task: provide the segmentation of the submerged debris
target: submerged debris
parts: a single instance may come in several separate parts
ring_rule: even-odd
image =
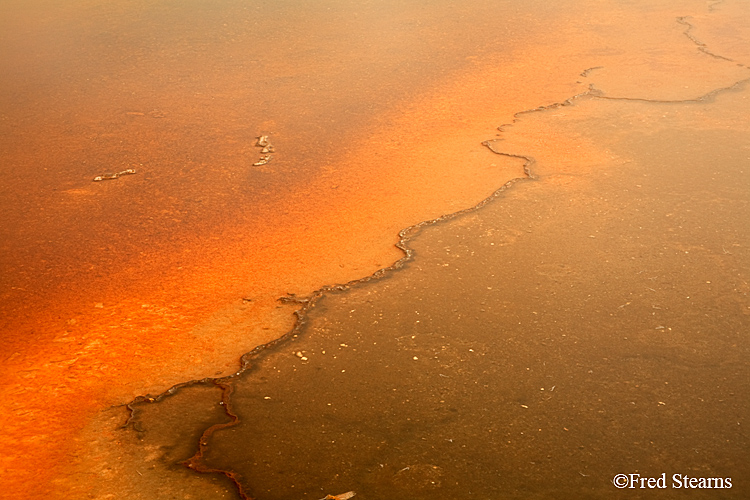
[[[106,173],[96,177],[92,181],[96,182],[105,180],[116,179],[123,175],[135,174],[137,170],[133,169],[128,169],[115,173]]]
[[[350,499],[356,495],[357,494],[353,491],[349,491],[349,492],[342,493],[337,495],[331,495],[329,494],[319,500],[346,500]]]
[[[255,146],[261,148],[261,153],[262,155],[258,161],[253,164],[253,166],[261,166],[266,164],[270,161],[272,157],[270,153],[273,153],[275,149],[269,140],[269,136],[266,135],[258,136]]]

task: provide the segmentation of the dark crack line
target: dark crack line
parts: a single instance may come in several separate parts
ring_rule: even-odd
[[[215,424],[204,431],[200,438],[198,451],[188,460],[181,462],[181,464],[199,473],[216,473],[224,475],[234,483],[242,500],[254,500],[245,491],[242,485],[242,476],[236,472],[208,467],[202,463],[203,456],[213,433],[235,425],[239,422],[239,416],[232,411],[231,395],[234,391],[234,385],[228,381],[224,382],[215,381],[214,383],[222,389],[222,400],[226,415],[230,417],[231,421],[220,424]]]
[[[239,416],[233,412],[231,400],[235,380],[252,366],[252,360],[266,350],[282,344],[298,336],[308,321],[308,313],[326,292],[343,291],[358,285],[381,279],[389,273],[400,269],[413,258],[414,252],[407,244],[422,228],[453,219],[478,210],[498,198],[508,189],[520,181],[531,181],[536,180],[531,168],[537,161],[531,156],[504,152],[495,148],[495,143],[503,139],[483,140],[482,144],[495,154],[523,161],[524,176],[511,179],[474,206],[409,226],[398,233],[399,239],[395,246],[403,252],[404,256],[389,266],[378,270],[371,275],[344,283],[324,286],[305,297],[298,297],[293,294],[278,298],[280,302],[302,304],[301,308],[293,312],[296,318],[292,329],[277,339],[257,347],[241,356],[239,370],[231,375],[218,378],[209,377],[180,383],[155,396],[139,396],[130,402],[123,405],[128,411],[128,416],[121,428],[125,429],[133,424],[138,404],[158,402],[177,393],[180,389],[199,384],[213,384],[222,389],[222,404],[230,422],[212,425],[203,432],[199,441],[198,451],[189,459],[179,463],[197,472],[222,474],[234,483],[242,500],[255,500],[243,488],[240,474],[232,471],[211,468],[203,464],[202,460],[211,438],[215,432],[234,426],[240,421]],[[668,100],[608,96],[591,84],[587,90],[562,101],[525,110],[514,113],[512,121],[498,127],[498,131],[504,133],[525,115],[543,112],[574,104],[580,99],[595,99],[629,101],[662,104],[710,102],[720,93],[741,89],[750,82],[749,77],[726,87],[718,88],[694,99]],[[677,17],[677,22],[685,26],[684,35],[703,52],[711,57],[745,66],[729,58],[710,52],[706,45],[690,33],[694,26],[686,20],[689,16]],[[595,66],[579,74],[583,77],[604,66]],[[708,6],[710,12],[724,0],[720,0]]]
[[[690,32],[696,27],[688,21],[689,16],[677,17],[677,22],[685,26],[684,35],[696,45],[700,51],[714,58],[730,62],[736,63],[740,66],[745,66],[744,64],[738,63],[733,59],[711,52],[708,48],[706,44],[701,41]],[[709,7],[709,12],[711,12],[711,7],[721,2],[717,2]]]
[[[110,406],[110,408],[125,407],[128,413],[127,419],[118,429],[126,429],[133,424],[136,411],[135,405],[150,403],[156,403],[164,399],[177,393],[180,389],[196,385],[209,383],[219,385],[219,379],[207,377],[202,379],[192,380],[174,385],[165,391],[157,395],[153,396],[149,394],[138,396],[130,402],[123,404]]]
[[[594,88],[593,85],[589,85],[589,89],[584,92],[580,93],[568,98],[564,101],[520,111],[513,114],[512,121],[508,123],[500,125],[497,129],[501,132],[505,132],[507,128],[513,126],[523,115],[546,111],[572,105],[574,101],[589,95],[603,93],[599,90]],[[485,141],[482,143],[492,142],[493,140]],[[593,69],[598,69],[603,67],[590,68]]]
[[[698,97],[690,99],[674,100],[668,100],[624,97],[618,96],[606,96],[592,85],[592,89],[600,94],[591,93],[593,99],[612,100],[640,102],[659,104],[684,104],[691,103],[712,102],[717,95],[725,92],[742,89],[750,80],[750,77],[737,81],[731,85],[715,89]]]
[[[601,90],[595,89],[593,85],[589,85],[589,90],[575,95],[561,102],[520,111],[513,114],[511,122],[499,126],[497,129],[501,134],[506,132],[508,127],[515,125],[524,115],[546,111],[572,105],[577,100],[587,96],[592,96],[601,94]],[[529,179],[536,179],[530,168],[537,162],[532,156],[504,152],[495,148],[495,143],[500,142],[502,138],[483,141],[482,144],[494,153],[502,156],[524,160],[523,168],[526,175]],[[600,65],[599,67],[590,68],[582,72],[581,75],[587,75],[591,71],[602,68]]]

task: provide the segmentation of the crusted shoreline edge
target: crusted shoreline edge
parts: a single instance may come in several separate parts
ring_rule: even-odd
[[[217,378],[209,377],[179,383],[155,396],[139,396],[124,405],[129,414],[120,429],[127,429],[133,421],[136,411],[135,405],[158,402],[177,393],[180,389],[201,384],[213,384],[222,391],[221,402],[230,421],[213,425],[204,430],[200,437],[198,450],[191,458],[179,463],[199,473],[214,473],[223,475],[234,483],[241,500],[255,500],[244,489],[241,480],[241,475],[233,471],[207,467],[201,462],[211,436],[216,432],[235,425],[241,420],[232,410],[231,397],[234,390],[233,382],[252,366],[252,361],[265,350],[281,345],[298,336],[308,321],[308,312],[326,292],[343,291],[358,285],[383,278],[389,273],[403,268],[414,256],[414,251],[406,244],[417,235],[422,228],[453,219],[478,210],[495,200],[518,182],[538,180],[530,168],[537,162],[532,156],[504,152],[495,148],[495,143],[501,141],[502,137],[483,141],[482,144],[495,154],[523,161],[522,165],[524,176],[511,179],[485,198],[473,206],[418,223],[401,230],[396,245],[405,255],[389,266],[380,269],[368,276],[341,284],[325,285],[304,298],[291,295],[280,297],[279,301],[286,303],[298,303],[302,307],[294,311],[295,321],[293,328],[278,338],[258,346],[240,357],[240,369],[231,375]],[[750,77],[736,81],[731,85],[714,89],[696,98],[675,100],[664,100],[604,95],[603,91],[590,84],[587,90],[559,102],[519,111],[513,114],[511,122],[498,126],[497,130],[503,134],[526,114],[537,113],[572,105],[577,101],[585,98],[594,99],[641,102],[659,104],[676,104],[710,102],[719,94],[744,88],[750,81]],[[690,16],[676,17],[676,22],[686,27],[683,33],[700,51],[711,57],[734,63],[738,66],[750,69],[747,65],[709,51],[707,45],[690,33],[696,27],[688,21]],[[594,71],[604,67],[597,66],[581,71],[580,76],[587,77]],[[720,0],[710,6],[710,12],[724,0]]]

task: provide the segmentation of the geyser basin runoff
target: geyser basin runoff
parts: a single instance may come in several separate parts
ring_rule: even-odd
[[[245,499],[322,498],[325,494],[354,490],[359,498],[467,499],[472,498],[631,498],[634,492],[617,490],[611,482],[616,474],[636,472],[653,478],[665,472],[670,479],[662,497],[682,496],[671,477],[723,478],[729,489],[691,491],[694,498],[745,498],[750,493],[747,426],[750,332],[750,143],[750,92],[745,82],[688,102],[653,102],[586,95],[562,106],[521,114],[492,150],[534,157],[534,181],[519,182],[483,208],[410,232],[408,244],[416,256],[400,270],[343,290],[329,290],[303,310],[304,323],[283,342],[251,357],[249,369],[236,379],[219,382],[234,391],[219,402],[237,422],[227,426],[226,414],[194,444],[198,452],[189,463],[198,470],[220,472],[237,482]],[[574,152],[566,162],[555,161],[546,145],[526,140],[540,130],[571,137],[608,154],[610,164],[584,169]],[[160,405],[137,405],[135,415],[145,443],[159,442],[166,451],[181,443],[153,426],[172,417]],[[151,458],[151,470],[161,470],[168,459]],[[179,393],[170,398],[189,406],[190,396]]]
[[[517,111],[557,102],[585,91],[592,81],[607,95],[668,100],[694,98],[744,77],[748,43],[735,43],[747,27],[745,2],[683,3],[678,6],[633,5],[623,11],[615,4],[575,2],[514,5],[480,2],[459,12],[446,2],[426,10],[417,2],[400,9],[380,3],[362,7],[327,4],[272,8],[228,2],[203,10],[190,3],[152,5],[81,2],[36,12],[34,2],[4,4],[4,64],[3,139],[5,159],[2,220],[3,266],[3,435],[2,482],[6,493],[17,498],[96,496],[158,498],[188,487],[191,495],[216,498],[216,486],[187,470],[153,476],[196,449],[182,442],[173,454],[163,455],[168,436],[152,447],[127,448],[130,433],[116,430],[125,415],[114,410],[91,418],[103,407],[122,403],[139,393],[155,394],[180,381],[236,371],[237,355],[288,330],[292,305],[279,309],[275,299],[286,292],[307,293],[323,284],[362,277],[400,256],[391,245],[399,228],[474,204],[511,178],[522,176],[521,162],[495,155],[479,144]],[[590,174],[612,162],[611,155],[578,133],[561,134],[541,124],[516,140],[517,155],[533,154],[570,174]],[[271,133],[278,152],[272,164],[248,171],[256,156],[253,134]],[[93,186],[90,180],[105,165],[139,163],[138,175]],[[180,441],[194,439],[217,408],[201,413],[177,433]],[[195,402],[180,406],[186,420]],[[343,34],[362,43],[341,44]],[[160,432],[152,424],[137,432]],[[741,128],[744,114],[730,127]],[[545,179],[556,186],[564,177]],[[601,68],[580,77],[584,68]]]

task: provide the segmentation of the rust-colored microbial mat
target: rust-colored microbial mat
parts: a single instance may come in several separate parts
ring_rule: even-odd
[[[364,278],[404,256],[394,245],[402,228],[475,206],[511,180],[525,178],[525,166],[540,175],[522,210],[528,215],[538,206],[556,212],[552,199],[583,201],[597,179],[626,167],[658,169],[654,158],[681,165],[679,139],[694,146],[693,183],[670,197],[694,197],[728,213],[715,230],[733,230],[738,238],[721,246],[735,260],[736,310],[720,313],[739,322],[746,319],[741,199],[727,195],[724,204],[702,174],[724,171],[699,154],[719,147],[737,167],[714,186],[742,186],[747,148],[746,87],[737,83],[748,77],[748,2],[609,2],[367,2],[360,5],[331,0],[302,3],[245,1],[187,2],[7,0],[0,7],[0,249],[0,418],[0,477],[5,495],[15,498],[230,498],[239,494],[231,472],[248,491],[269,491],[230,459],[242,450],[199,444],[204,429],[225,422],[234,377],[192,386],[158,397],[177,383],[238,373],[241,355],[292,330],[299,303],[277,300],[289,293],[301,298],[324,286]],[[525,257],[483,264],[525,277],[534,272],[541,259],[523,252]],[[681,133],[637,144],[660,116]],[[585,224],[574,209],[554,216],[554,229]],[[525,233],[524,227],[512,224],[487,230],[508,242]],[[253,384],[270,369],[248,357],[253,369],[237,385]],[[534,251],[557,245],[554,231],[539,233]],[[200,475],[178,464],[197,453],[193,466],[227,472]],[[262,437],[252,436],[237,446],[249,452],[262,448]],[[205,439],[222,440],[244,428],[235,425]],[[423,299],[446,312],[454,306],[437,296]],[[469,290],[461,298],[462,307],[485,299]],[[698,233],[678,243],[693,256]],[[622,198],[638,209],[638,184]],[[267,135],[274,151],[263,153],[256,138]],[[621,215],[620,225],[639,215],[613,207]],[[618,230],[639,238],[635,222]],[[142,395],[132,414],[123,406]],[[607,267],[591,266],[592,281]],[[427,282],[442,280],[436,265]],[[624,249],[613,249],[613,260],[623,259]],[[282,488],[272,496],[297,497]],[[383,310],[396,309],[394,294]],[[630,182],[620,177],[607,190]],[[285,343],[273,355],[290,354]],[[255,397],[245,389],[237,401]],[[571,326],[586,319],[566,317]],[[467,248],[480,241],[467,235]],[[679,316],[686,307],[669,305]],[[697,137],[712,139],[699,148]],[[708,325],[694,328],[710,336]],[[705,259],[692,265],[709,269]]]

